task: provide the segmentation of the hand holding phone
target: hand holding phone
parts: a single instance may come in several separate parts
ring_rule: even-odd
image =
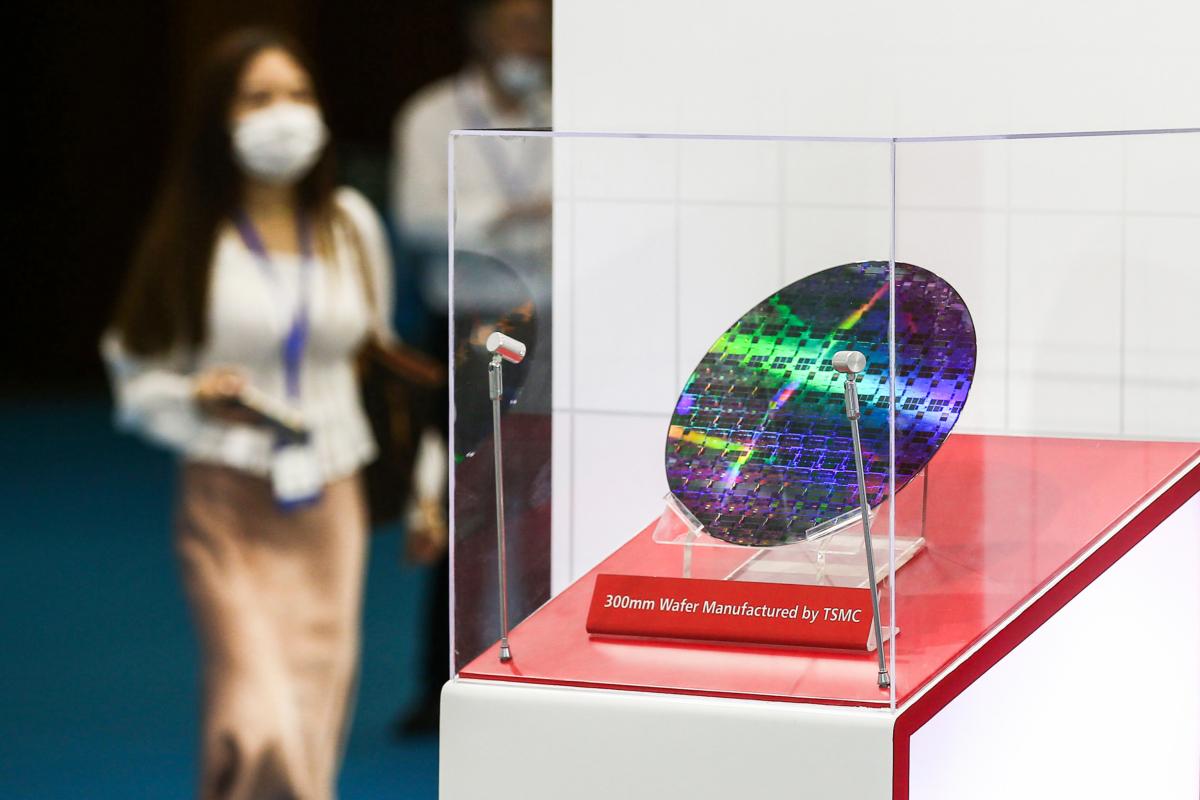
[[[243,410],[239,409],[237,399],[248,383],[240,370],[229,367],[215,367],[201,373],[194,379],[193,392],[197,404],[202,413],[215,419],[228,422],[249,422]]]
[[[251,386],[240,371],[227,367],[217,367],[200,374],[196,379],[194,391],[197,403],[202,412],[213,418],[226,422],[262,426],[274,429],[286,438],[297,440],[306,439],[308,428],[301,414],[289,405]]]

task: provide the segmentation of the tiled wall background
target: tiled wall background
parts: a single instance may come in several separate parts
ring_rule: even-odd
[[[566,310],[557,318],[555,378],[555,534],[571,531],[555,555],[559,573],[574,578],[660,514],[666,489],[663,461],[667,425],[681,386],[704,352],[733,320],[785,284],[826,267],[859,259],[887,258],[890,244],[890,146],[884,143],[576,139],[556,142],[555,308]]]
[[[854,260],[887,259],[891,243],[891,148],[889,143],[630,139],[602,138],[555,141],[555,523],[557,576],[572,580],[662,511],[664,434],[679,388],[704,351],[734,319],[782,285],[821,269]],[[896,148],[896,258],[933,269],[963,293],[976,321],[980,352],[975,386],[958,431],[1063,436],[1200,439],[1200,335],[1195,307],[1200,297],[1200,133],[1127,137],[899,143]]]

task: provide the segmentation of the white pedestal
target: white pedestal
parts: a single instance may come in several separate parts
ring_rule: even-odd
[[[441,778],[442,800],[611,800],[714,799],[761,797],[851,800],[1006,800],[1013,797],[1196,800],[1200,791],[1200,498],[1198,494],[1151,530],[1122,541],[1123,530],[1099,542],[1054,583],[1029,600],[908,703],[895,711],[643,692],[597,690],[476,680],[451,680],[442,693]]]
[[[440,787],[443,800],[486,798],[520,798],[524,800],[619,800],[678,798],[717,800],[744,797],[881,798],[891,797],[892,715],[887,712],[800,704],[537,686],[466,680],[449,682],[443,692]]]

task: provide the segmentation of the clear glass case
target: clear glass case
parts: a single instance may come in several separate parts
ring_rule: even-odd
[[[942,139],[854,139],[462,130],[451,135],[450,185],[452,409],[452,670],[464,677],[896,707],[1048,585],[1196,456],[1200,431],[1200,341],[1191,322],[1200,288],[1200,132],[1175,132]],[[596,640],[584,628],[596,572],[850,586],[869,582],[860,520],[845,519],[840,530],[780,547],[746,547],[709,536],[671,499],[665,461],[682,390],[707,351],[740,316],[792,282],[836,265],[882,261],[888,334],[869,344],[872,361],[862,381],[877,381],[867,413],[888,422],[881,447],[867,455],[880,497],[871,522],[890,688],[877,686],[875,654],[676,642]],[[928,376],[895,355],[919,321],[906,295],[909,263],[930,270],[954,287],[970,311],[977,351],[963,414],[929,464],[916,471],[907,457],[916,423],[907,388]],[[504,570],[498,545],[493,422],[486,337],[498,330],[528,345],[523,362],[501,365],[500,417],[504,490]],[[501,577],[506,585],[512,660],[499,660]]]

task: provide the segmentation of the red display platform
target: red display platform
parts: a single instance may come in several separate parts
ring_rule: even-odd
[[[897,749],[906,747],[902,729],[915,730],[944,703],[1020,642],[1200,489],[1200,452],[1195,444],[963,435],[951,435],[931,466],[925,525],[926,548],[896,575],[897,636],[894,681],[898,707],[932,685],[897,721]],[[889,693],[874,689],[876,666],[873,656],[817,651],[589,638],[584,626],[597,573],[679,575],[679,547],[653,543],[651,525],[511,631],[513,661],[500,663],[495,645],[459,671],[463,678],[803,702],[889,706]],[[952,663],[986,638],[985,644],[949,669]]]

